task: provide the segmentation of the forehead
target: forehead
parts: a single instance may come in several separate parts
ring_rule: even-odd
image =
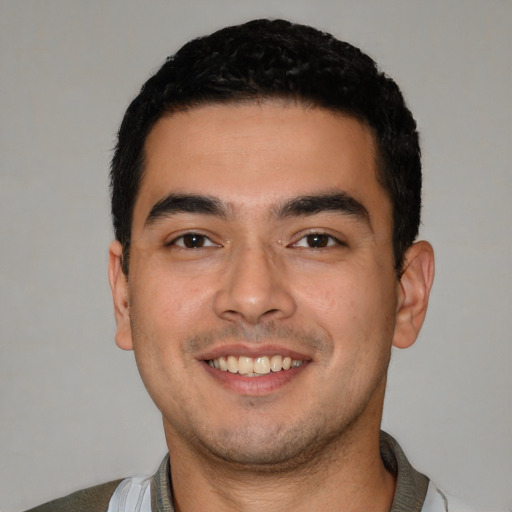
[[[355,118],[319,108],[309,108],[301,105],[275,102],[264,103],[208,105],[164,117],[157,122],[146,140],[144,173],[134,212],[134,223],[148,213],[154,204],[170,193],[189,193],[214,195],[235,208],[268,208],[275,203],[295,196],[337,189],[352,195],[371,209],[373,203],[388,199],[378,182],[376,172],[375,140],[371,129]]]

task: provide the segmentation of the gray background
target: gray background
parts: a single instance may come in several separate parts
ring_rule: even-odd
[[[512,2],[493,0],[427,1],[230,0],[149,1],[0,1],[0,245],[0,508],[3,512],[19,510],[76,489],[113,478],[155,471],[165,450],[159,416],[140,383],[131,353],[120,352],[113,342],[114,324],[107,278],[107,246],[112,236],[109,220],[107,173],[115,134],[125,108],[142,83],[167,55],[192,37],[254,17],[286,17],[322,28],[365,49],[401,85],[422,132],[425,178],[423,236],[436,246],[437,275],[426,325],[415,347],[394,353],[383,426],[399,438],[413,463],[443,487],[486,511],[512,508],[512,237],[511,106]]]

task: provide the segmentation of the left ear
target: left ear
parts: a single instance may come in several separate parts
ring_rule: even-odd
[[[399,283],[399,295],[397,308],[396,323],[393,341],[394,346],[400,348],[407,348],[414,343],[418,335],[426,315],[430,291],[433,283],[434,275],[434,254],[432,246],[427,241],[419,241],[409,247],[405,254],[404,263],[404,270]]]

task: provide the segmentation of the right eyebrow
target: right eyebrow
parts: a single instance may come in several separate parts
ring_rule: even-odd
[[[180,213],[188,213],[210,215],[225,218],[228,216],[228,212],[224,204],[216,198],[204,195],[176,194],[170,194],[160,200],[153,206],[146,219],[145,225],[150,225],[155,223],[164,218]]]

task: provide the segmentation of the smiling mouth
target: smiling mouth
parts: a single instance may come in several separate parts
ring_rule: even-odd
[[[273,356],[262,356],[253,358],[244,356],[225,356],[205,361],[210,367],[223,371],[250,377],[256,377],[288,370],[301,366],[305,362],[302,360],[295,360],[288,356],[275,355]]]

